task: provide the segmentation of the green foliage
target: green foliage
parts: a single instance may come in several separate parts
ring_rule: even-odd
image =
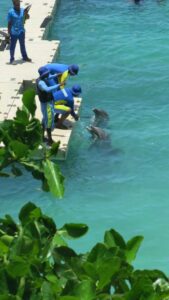
[[[54,143],[49,150],[42,141],[42,130],[40,121],[35,118],[36,105],[35,100],[35,91],[30,89],[25,92],[22,99],[23,105],[22,109],[18,108],[14,120],[6,120],[0,124],[0,141],[3,145],[0,149],[0,176],[6,177],[13,176],[21,176],[22,174],[23,166],[28,171],[32,173],[32,176],[42,182],[42,189],[45,191],[49,191],[56,197],[62,198],[64,193],[64,178],[61,173],[58,166],[55,162],[49,160],[57,154],[59,143]],[[41,157],[37,161],[36,153],[41,146]],[[10,166],[11,168],[11,173],[3,171]]]
[[[77,238],[83,235],[88,231],[88,227],[84,224],[66,224],[58,228],[52,219],[42,213],[41,209],[32,203],[27,203],[21,210],[19,214],[20,223],[16,224],[14,220],[8,215],[0,219],[0,299],[31,300],[56,300],[144,300],[169,300],[169,281],[166,275],[162,272],[158,270],[135,270],[129,262],[135,258],[143,237],[135,237],[126,242],[120,234],[113,229],[105,232],[104,242],[96,244],[89,252],[82,254],[78,254],[68,246],[65,237]]]

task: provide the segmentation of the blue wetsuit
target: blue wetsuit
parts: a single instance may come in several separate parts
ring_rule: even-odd
[[[52,131],[54,128],[54,108],[53,97],[51,92],[54,91],[56,91],[59,86],[59,84],[56,84],[52,86],[48,83],[48,78],[44,79],[38,79],[37,82],[37,88],[40,102],[41,106],[41,110],[43,118],[42,119],[42,123],[45,129],[50,128]]]
[[[64,88],[64,82],[68,79],[69,73],[69,66],[65,64],[51,63],[52,64],[47,64],[43,67],[45,67],[49,70],[50,74],[56,74],[56,77],[55,82],[60,83],[62,83],[62,87],[61,85],[60,89]]]
[[[64,64],[54,63],[50,63],[52,64],[46,64],[45,67],[49,70],[51,74],[61,74],[66,71],[68,70],[68,65]]]
[[[73,91],[69,88],[65,88],[63,89],[58,91],[54,91],[52,92],[54,101],[55,112],[59,114],[59,113],[63,114],[69,112],[75,119],[77,115],[74,110],[74,98],[72,92]]]

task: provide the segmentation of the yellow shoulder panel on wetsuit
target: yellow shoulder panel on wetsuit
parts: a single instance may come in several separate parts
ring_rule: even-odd
[[[58,82],[61,83],[62,83],[67,80],[69,74],[67,69],[65,72],[64,72],[59,76],[58,77]],[[63,89],[64,87],[64,85],[63,85],[59,88]]]

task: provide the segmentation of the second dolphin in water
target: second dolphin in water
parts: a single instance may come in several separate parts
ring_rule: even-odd
[[[93,139],[93,143],[90,146],[90,150],[92,149],[97,152],[95,152],[95,153],[100,154],[102,153],[104,155],[114,155],[116,156],[122,153],[122,152],[120,149],[114,148],[112,146],[111,140],[109,134],[102,129],[102,128],[91,125],[89,126],[86,127],[86,128],[90,133],[91,134]],[[97,151],[96,150],[97,148]]]
[[[89,126],[87,126],[86,129],[90,132],[92,136],[95,140],[99,139],[100,140],[108,140],[108,134],[101,128],[91,125]]]

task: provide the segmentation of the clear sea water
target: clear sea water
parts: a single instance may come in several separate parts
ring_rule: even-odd
[[[61,0],[57,10],[48,39],[59,39],[61,43],[60,51],[56,61],[63,63],[78,63],[80,67],[80,73],[78,77],[69,80],[67,86],[71,86],[74,82],[81,83],[83,90],[83,103],[81,113],[81,119],[75,129],[67,161],[59,164],[66,178],[65,183],[65,195],[63,200],[58,200],[40,190],[40,183],[34,180],[26,172],[22,178],[0,179],[0,215],[9,214],[16,217],[19,210],[24,203],[32,201],[41,207],[43,211],[55,219],[59,227],[66,222],[80,222],[87,223],[90,229],[87,235],[78,241],[71,242],[71,246],[78,251],[86,251],[103,238],[104,231],[111,228],[116,228],[127,240],[135,235],[144,235],[144,241],[138,254],[135,266],[139,268],[158,268],[169,273],[169,5],[169,1],[145,0],[139,5],[134,4],[131,0],[111,0],[107,1],[95,0]],[[91,122],[93,106],[109,111],[110,119],[105,129],[110,135],[111,145],[90,148],[91,140],[86,128]],[[10,1],[1,0],[0,26],[6,26],[6,12],[10,5]],[[117,153],[111,149],[120,149]]]

